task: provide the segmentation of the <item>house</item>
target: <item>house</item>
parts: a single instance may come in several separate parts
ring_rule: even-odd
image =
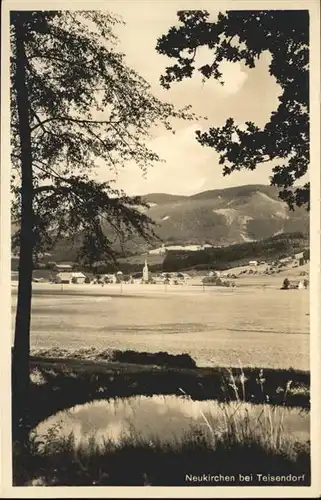
[[[154,278],[153,279],[156,284],[163,284],[165,280],[166,279],[162,276],[160,275],[156,275],[152,277]]]
[[[76,284],[80,284],[85,283],[86,276],[83,273],[79,272],[60,272],[55,276],[54,281],[55,283],[68,284],[72,283]]]
[[[190,278],[190,276],[188,274],[180,272],[178,272],[176,276],[179,281],[184,281],[182,282],[187,283],[187,280],[191,279]]]
[[[55,264],[54,268],[53,270],[58,272],[71,272],[72,270],[72,265],[68,264]]]
[[[279,262],[283,264],[286,264],[292,262],[292,258],[290,257],[287,257],[279,259]]]
[[[86,277],[82,272],[74,272],[72,273],[71,274],[71,279],[72,283],[77,284],[81,284],[85,283]]]
[[[68,272],[59,272],[55,277],[54,281],[55,283],[64,284],[70,284],[72,279],[72,273]]]
[[[213,277],[220,278],[221,273],[218,271],[210,271],[208,275],[209,277]]]
[[[100,279],[105,283],[117,283],[117,278],[115,274],[103,274]]]
[[[255,260],[251,260],[253,261],[249,261],[249,266],[257,266],[258,264],[259,263]]]
[[[284,290],[296,289],[300,290],[307,289],[309,285],[309,281],[307,280],[290,280],[287,278],[285,278],[282,285],[281,289]]]

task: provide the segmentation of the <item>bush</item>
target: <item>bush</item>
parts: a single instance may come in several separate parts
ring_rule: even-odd
[[[130,363],[139,364],[158,365],[170,367],[185,368],[192,368],[196,367],[196,362],[189,354],[185,354],[173,355],[166,352],[149,353],[147,352],[137,352],[132,350],[128,350],[124,351],[116,350],[113,354],[113,361],[125,362]]]
[[[217,285],[219,280],[220,281],[221,281],[220,279],[214,276],[207,276],[203,278],[202,281],[203,284],[212,284]]]
[[[290,285],[290,282],[288,278],[285,278],[283,282],[283,284],[281,288],[282,289],[284,290],[288,290]]]

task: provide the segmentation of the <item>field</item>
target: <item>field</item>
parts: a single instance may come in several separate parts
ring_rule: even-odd
[[[186,485],[186,470],[200,475],[220,463],[219,473],[235,476],[234,486],[238,484],[238,474],[253,474],[252,485],[261,485],[256,475],[264,473],[300,478],[300,485],[310,483],[309,411],[309,292],[305,290],[281,291],[280,284],[284,278],[280,274],[276,276],[248,276],[238,279],[236,288],[200,287],[200,277],[193,278],[188,286],[142,285],[52,285],[48,283],[33,283],[31,339],[32,353],[40,355],[31,359],[31,399],[29,416],[32,430],[28,450],[22,450],[15,443],[13,457],[14,485],[121,485],[125,486],[142,485]],[[109,361],[105,359],[79,358],[81,347],[90,352],[114,350],[149,352],[166,351],[172,354],[188,353],[201,368],[187,369]],[[56,347],[56,354],[65,350],[78,359],[46,359],[45,351]],[[18,286],[12,282],[12,321],[15,311]],[[216,485],[225,485],[224,480],[214,480]],[[188,396],[183,401],[180,392]],[[258,368],[265,368],[261,376]]]
[[[117,285],[107,285],[103,287],[92,285],[67,285],[33,284],[32,330],[31,347],[35,349],[57,347],[69,349],[77,349],[83,347],[94,347],[98,349],[130,349],[149,352],[164,351],[174,354],[185,352],[190,354],[200,366],[236,366],[240,365],[273,368],[291,368],[309,370],[309,293],[305,290],[280,291],[280,277],[267,279],[264,287],[249,281],[248,286],[227,289],[214,287],[204,289],[200,286],[172,287],[166,288],[162,285],[125,285],[122,289]],[[12,310],[14,319],[17,289],[13,286]]]

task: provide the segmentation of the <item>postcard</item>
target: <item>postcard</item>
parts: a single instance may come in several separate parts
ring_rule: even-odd
[[[316,498],[320,493],[320,236],[320,8],[317,0],[283,1],[109,0],[102,2],[6,0],[2,4],[1,151],[1,306],[2,330],[1,495],[8,498],[133,498],[137,497]]]

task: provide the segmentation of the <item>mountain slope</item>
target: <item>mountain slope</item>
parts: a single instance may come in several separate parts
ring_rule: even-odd
[[[301,232],[308,235],[309,229],[309,215],[304,208],[298,208],[294,212],[289,210],[284,202],[279,199],[277,189],[271,186],[259,185],[249,185],[223,189],[206,191],[190,196],[182,196],[163,193],[153,193],[143,197],[149,204],[149,209],[143,209],[157,224],[155,229],[162,241],[156,242],[152,248],[157,248],[163,243],[168,245],[209,244],[216,246],[224,246],[260,240],[284,233]],[[51,260],[59,261],[76,259],[82,235],[78,235],[73,248],[64,241],[60,241],[52,252]],[[126,243],[125,249],[127,254],[140,254],[151,248],[140,238],[136,237]],[[109,234],[111,229],[105,226],[105,234]]]
[[[298,209],[292,213],[278,197],[278,190],[270,186],[253,185],[217,190],[208,191],[188,197],[167,198],[163,195],[157,199],[156,195],[149,195],[144,198],[152,204],[147,213],[158,224],[157,232],[165,242],[173,242],[183,244],[203,244],[207,242],[221,246],[266,238],[278,234],[298,231],[307,233],[309,229],[309,220],[308,213],[303,209]]]

